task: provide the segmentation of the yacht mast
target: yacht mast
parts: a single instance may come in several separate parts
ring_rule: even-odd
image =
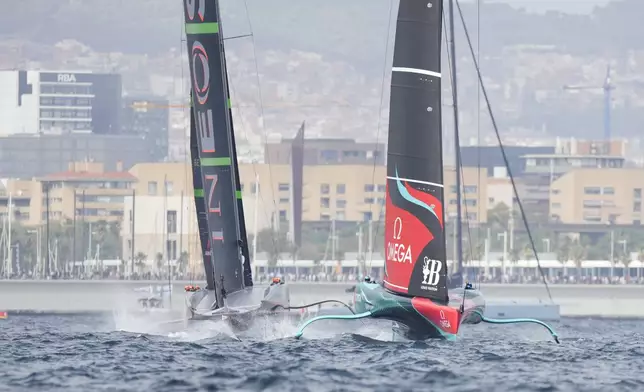
[[[453,267],[454,271],[458,271],[462,276],[463,270],[462,226],[462,199],[460,142],[459,133],[458,104],[457,77],[454,24],[454,0],[449,0],[449,25],[450,33],[449,46],[451,65],[450,69],[452,84],[452,98],[453,110],[454,132],[455,158],[455,167],[456,203],[457,209],[455,222],[452,223],[456,225],[456,238],[453,239],[456,241],[456,253]]]

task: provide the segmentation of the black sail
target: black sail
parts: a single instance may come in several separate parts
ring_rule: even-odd
[[[292,210],[290,223],[293,243],[298,249],[302,246],[302,224],[303,202],[303,174],[304,168],[305,122],[303,122],[291,144],[291,202]]]
[[[218,289],[217,297],[218,307],[223,305],[223,293],[231,293],[244,288],[244,277],[239,244],[241,243],[234,166],[232,131],[229,115],[227,77],[225,71],[225,60],[223,54],[223,43],[220,27],[218,0],[184,0],[184,8],[193,101],[193,109],[196,122],[199,161],[202,175],[205,209],[207,216],[211,258],[214,266],[215,284]]]
[[[244,284],[247,288],[253,286],[251,263],[248,244],[248,238],[243,204],[241,184],[237,157],[234,127],[232,111],[231,99],[228,99],[229,116],[229,120],[231,128],[231,141],[233,157],[235,181],[236,187],[236,196],[238,209],[239,219],[240,237],[242,241],[239,245],[241,253],[243,257],[243,264]],[[229,85],[227,82],[227,96],[231,97]],[[225,60],[224,62],[224,75],[227,75],[227,71]],[[225,59],[225,48],[223,48],[224,58]]]
[[[442,0],[400,0],[397,22],[391,86],[387,165],[386,224],[385,234],[386,258],[384,283],[386,288],[397,293],[428,298],[444,303],[448,300],[446,283],[447,271],[443,202],[443,174],[441,112],[441,56]]]
[[[203,261],[207,283],[207,288],[211,290],[215,290],[214,269],[210,255],[209,244],[209,234],[207,216],[205,209],[203,185],[199,154],[199,150],[195,122],[195,118],[191,107],[190,112],[190,148],[193,183],[194,193],[199,235]]]

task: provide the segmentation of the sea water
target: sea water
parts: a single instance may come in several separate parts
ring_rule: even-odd
[[[267,391],[593,391],[644,390],[644,320],[566,319],[552,324],[561,337],[561,345],[556,345],[544,329],[536,325],[464,326],[458,341],[394,342],[388,325],[369,322],[348,324],[336,322],[313,324],[299,341],[293,338],[296,328],[292,325],[257,327],[251,338],[239,340],[221,323],[209,322],[171,332],[160,329],[144,318],[128,323],[109,314],[97,316],[11,315],[0,323],[0,391],[25,390],[52,391],[195,391],[200,390]]]

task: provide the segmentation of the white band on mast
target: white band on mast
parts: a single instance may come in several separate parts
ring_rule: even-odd
[[[441,78],[442,76],[440,72],[436,72],[428,70],[420,69],[416,68],[400,67],[393,67],[392,70],[394,72],[398,72],[413,73],[426,75]]]

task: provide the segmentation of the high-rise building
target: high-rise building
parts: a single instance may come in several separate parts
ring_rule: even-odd
[[[0,119],[0,134],[35,133],[75,133],[118,134],[120,130],[119,115],[120,115],[122,87],[121,76],[116,74],[102,74],[86,72],[60,71],[53,72],[13,70],[11,71],[0,71]]]
[[[365,164],[378,165],[385,165],[385,160],[386,150],[384,142],[362,142],[351,139],[335,139],[328,138],[324,139],[316,139],[304,140],[304,165],[361,165]],[[264,159],[265,163],[276,164],[290,164],[292,151],[293,139],[284,139],[277,143],[267,143],[265,146],[265,155]]]
[[[150,146],[142,136],[115,135],[101,135],[81,133],[58,134],[17,134],[5,136],[0,136],[0,172],[4,178],[14,178],[29,179],[67,170],[70,161],[90,161],[103,163],[106,171],[114,171],[119,163],[127,170],[135,164],[149,161]]]
[[[151,149],[149,153],[149,157],[150,161],[161,161],[165,160],[169,153],[168,149],[169,145],[169,101],[157,98],[135,97],[126,97],[123,101],[124,105],[122,115],[122,131],[124,134],[142,136],[148,143]]]

